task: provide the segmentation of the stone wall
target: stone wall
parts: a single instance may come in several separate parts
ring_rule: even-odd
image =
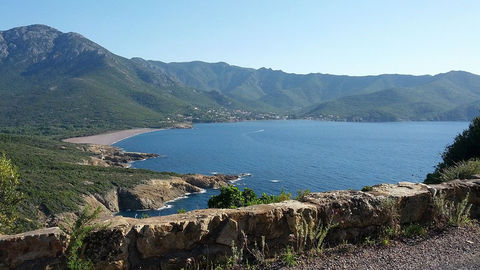
[[[428,185],[403,182],[396,185],[386,184],[375,186],[370,192],[354,191],[335,191],[309,194],[303,202],[291,201],[267,205],[260,205],[236,209],[207,209],[169,216],[138,219],[119,217],[105,219],[98,222],[109,225],[108,229],[103,229],[92,234],[85,240],[85,255],[95,263],[97,269],[179,269],[189,262],[203,260],[212,260],[229,254],[232,241],[238,246],[246,240],[250,245],[264,236],[269,250],[272,253],[294,243],[296,229],[302,221],[323,222],[332,217],[339,225],[330,232],[326,240],[328,244],[332,246],[346,240],[350,242],[362,241],[366,236],[378,234],[390,222],[392,214],[388,208],[389,202],[396,202],[399,221],[403,224],[432,222],[432,197],[440,192],[444,192],[450,200],[462,200],[468,192],[470,201],[473,205],[471,213],[473,217],[480,217],[480,179],[462,181],[458,180],[439,185]],[[61,256],[65,249],[65,238],[57,227],[11,236],[0,236],[0,269],[20,269],[43,268],[48,265],[61,268]]]

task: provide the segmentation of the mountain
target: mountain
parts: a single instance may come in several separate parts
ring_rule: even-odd
[[[303,116],[308,117],[354,121],[395,121],[418,120],[470,120],[475,116],[479,115],[480,101],[480,76],[465,72],[454,71],[436,75],[427,83],[416,86],[399,88],[391,88],[367,94],[353,95],[322,103],[305,109]]]
[[[229,65],[225,63],[206,63],[197,61],[186,63],[165,63],[157,61],[148,61],[153,68],[157,68],[186,85],[205,91],[217,91],[230,97],[248,104],[256,104],[253,106],[260,106],[266,109],[279,111],[292,110],[354,94],[369,93],[392,87],[408,87],[425,83],[431,81],[431,76],[387,75],[355,77],[324,74],[311,74],[303,75],[286,73],[281,71],[263,68],[257,70]]]
[[[388,74],[375,76],[343,76],[324,74],[297,75],[263,68],[257,70],[232,66],[225,63],[215,63],[211,64],[202,62],[178,63],[166,63],[155,61],[148,61],[154,66],[186,85],[207,91],[217,91],[233,99],[268,110],[293,113],[299,117],[309,117],[334,120],[367,121],[430,120],[468,120],[479,114],[478,105],[480,105],[480,76],[465,72],[457,71],[431,76],[419,76]]]
[[[8,132],[50,135],[54,134],[77,135],[115,129],[146,126],[153,127],[170,126],[179,121],[217,121],[273,117],[277,115],[290,115],[303,118],[308,117],[333,120],[369,121],[423,120],[468,120],[478,113],[480,102],[480,76],[465,72],[456,71],[432,76],[418,76],[390,74],[374,76],[343,76],[324,74],[293,74],[264,68],[258,69],[244,68],[222,63],[189,62],[185,63],[166,63],[138,58],[127,59],[114,54],[97,44],[76,33],[64,33],[44,25],[30,25],[0,32],[0,121],[1,131]]]
[[[164,126],[168,124],[167,118],[174,118],[180,114],[198,114],[197,110],[205,110],[221,107],[219,103],[228,104],[232,103],[229,99],[217,93],[201,92],[182,86],[165,74],[155,73],[128,59],[115,55],[95,43],[76,33],[63,33],[45,25],[33,25],[0,32],[0,126],[29,129],[44,134],[84,130],[89,131],[142,126]]]

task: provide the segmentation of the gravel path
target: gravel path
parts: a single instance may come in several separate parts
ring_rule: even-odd
[[[345,252],[335,252],[317,257],[307,259],[299,266],[293,269],[378,269],[386,270],[399,269],[480,269],[480,229],[478,225],[466,228],[451,228],[439,234],[434,235],[425,240],[400,240],[392,242],[390,246],[384,247],[366,247],[362,248],[356,247],[353,251]]]

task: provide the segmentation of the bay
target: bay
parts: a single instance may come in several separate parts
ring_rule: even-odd
[[[132,167],[163,171],[210,174],[215,173],[233,174],[250,173],[252,177],[245,177],[234,184],[242,188],[247,187],[252,188],[258,193],[278,194],[283,189],[295,196],[298,190],[308,189],[313,192],[343,189],[360,189],[364,186],[382,183],[395,183],[401,181],[421,182],[441,159],[441,154],[447,145],[451,143],[456,135],[468,127],[469,122],[396,122],[374,123],[331,122],[303,120],[287,120],[285,121],[259,121],[228,123],[196,124],[193,129],[172,129],[143,134],[119,142],[114,145],[128,151],[155,153],[163,156],[158,158],[135,162]],[[165,209],[141,212],[135,211],[119,213],[128,216],[135,216],[143,212],[150,216],[171,214],[182,208],[189,210],[205,208],[211,195],[218,194],[219,190],[208,190],[202,194],[191,194],[186,198],[169,203]]]

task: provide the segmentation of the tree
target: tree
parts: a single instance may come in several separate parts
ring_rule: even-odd
[[[450,166],[454,165],[458,162],[480,157],[480,117],[476,117],[471,123],[468,129],[464,131],[455,138],[454,143],[447,147],[444,153],[442,154],[443,162],[436,166],[441,169]]]
[[[215,196],[211,196],[208,202],[208,208],[235,208],[259,204],[263,204],[274,203],[283,201],[291,199],[291,193],[287,193],[282,189],[281,195],[268,195],[264,192],[260,198],[259,198],[255,192],[251,189],[246,187],[243,192],[233,185],[228,185],[230,186],[221,187],[219,195]]]
[[[221,191],[219,195],[211,197],[208,202],[208,207],[211,208],[235,208],[239,207],[244,206],[244,199],[242,195],[242,192],[236,187],[232,185],[227,186],[221,187],[220,191]]]
[[[22,199],[22,194],[18,190],[19,181],[19,177],[18,168],[12,164],[11,160],[7,158],[4,153],[0,158],[0,233],[8,233],[12,232],[15,222],[18,216],[17,207]]]

